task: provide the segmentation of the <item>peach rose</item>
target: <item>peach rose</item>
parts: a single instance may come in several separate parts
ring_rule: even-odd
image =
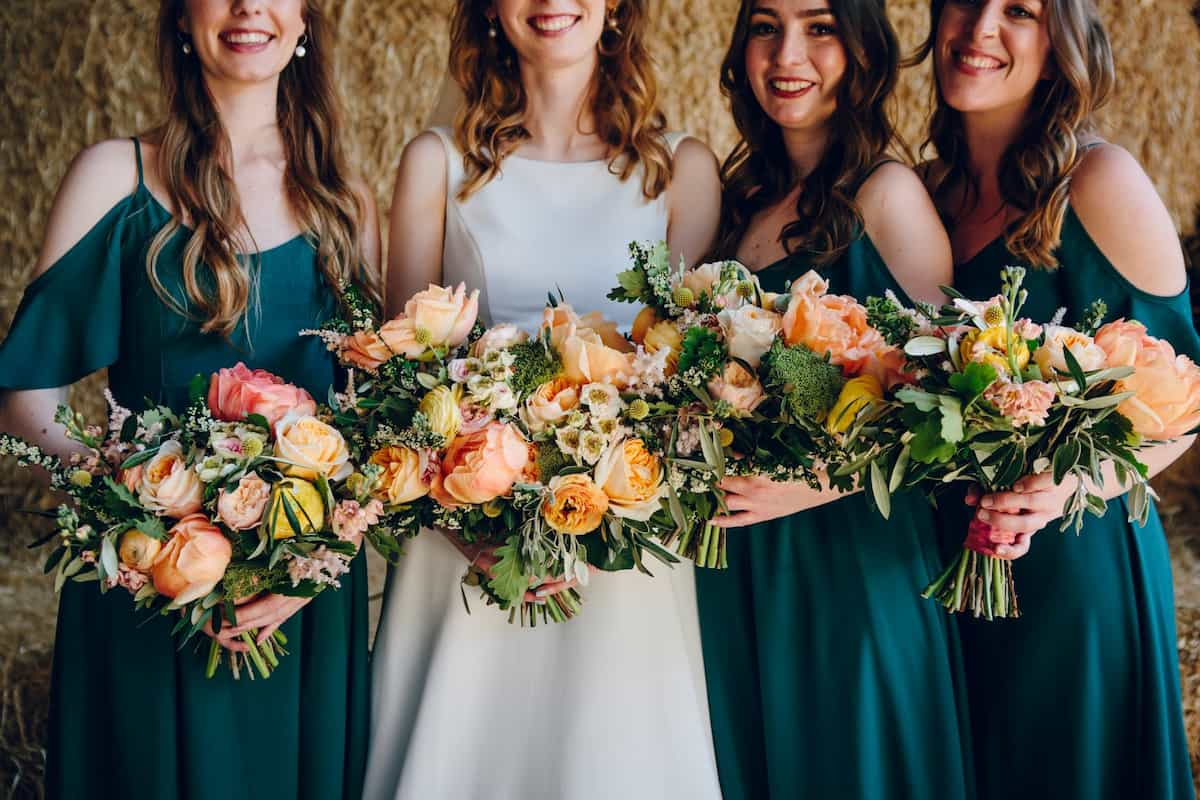
[[[138,465],[132,468],[119,470],[118,475],[118,481],[127,489],[131,492],[137,492],[144,470],[144,465]]]
[[[830,354],[832,363],[841,366],[846,374],[854,375],[862,372],[876,354],[887,348],[882,335],[868,324],[866,309],[851,296],[825,294],[828,284],[811,270],[792,285],[787,309],[782,321],[782,331],[786,343],[791,346],[802,345],[822,356]]]
[[[700,265],[684,272],[681,277],[681,286],[691,292],[697,302],[702,294],[708,294],[713,304],[719,308],[733,308],[741,305],[742,299],[739,295],[736,285],[723,295],[717,296],[714,293],[721,280],[722,273],[727,264],[733,263],[737,268],[738,276],[743,280],[756,284],[756,279],[743,267],[735,262],[715,262]]]
[[[1073,329],[1059,326],[1048,325],[1044,327],[1045,337],[1044,344],[1034,352],[1033,359],[1037,364],[1044,379],[1053,379],[1057,373],[1065,374],[1069,372],[1063,352],[1068,349],[1085,372],[1104,368],[1107,363],[1107,354],[1087,335]]]
[[[143,506],[159,515],[182,518],[201,509],[203,495],[203,485],[197,473],[186,465],[181,444],[175,440],[168,440],[162,444],[157,454],[144,465],[138,490],[139,500]]]
[[[541,509],[542,516],[550,527],[562,534],[579,535],[590,533],[600,525],[609,506],[609,497],[585,473],[553,477],[548,486],[552,494],[543,502]]]
[[[727,403],[739,412],[748,413],[754,410],[765,398],[764,389],[756,376],[737,361],[731,361],[726,364],[721,375],[715,376],[708,382],[707,389],[714,398]]]
[[[477,433],[460,436],[452,442],[442,458],[441,467],[434,477],[430,492],[431,496],[445,507],[453,508],[461,505],[486,503],[508,493],[528,462],[529,452],[526,440],[513,425],[493,422]]]
[[[319,474],[335,481],[347,477],[353,470],[347,446],[340,432],[313,416],[293,413],[284,417],[276,426],[276,438],[275,455],[279,458],[284,474],[315,481]]]
[[[527,333],[514,325],[506,323],[494,327],[486,331],[473,345],[472,354],[479,359],[490,350],[500,350],[528,341],[529,337]]]
[[[638,438],[627,439],[610,449],[597,464],[595,471],[595,480],[609,500],[609,505],[616,516],[645,522],[660,508],[662,499],[667,491],[661,459],[646,449],[644,441]]]
[[[227,421],[241,421],[248,414],[258,414],[264,417],[272,427],[291,410],[303,414],[312,414],[316,412],[316,404],[309,393],[264,370],[251,370],[240,362],[232,368],[220,370],[211,377],[207,401],[210,411],[216,419]]]
[[[537,433],[563,420],[568,413],[579,406],[580,396],[578,385],[563,377],[559,377],[541,386],[527,398],[522,409],[521,417],[531,432]]]
[[[730,355],[745,361],[755,368],[760,365],[762,356],[769,350],[782,326],[782,317],[777,313],[751,305],[746,305],[739,308],[722,310],[717,317],[726,340]]]
[[[610,383],[622,387],[627,384],[632,368],[631,354],[613,348],[605,344],[600,335],[593,328],[572,328],[562,342],[559,352],[563,361],[565,377],[576,384],[584,384],[594,382]]]
[[[1096,333],[1095,342],[1107,355],[1108,367],[1133,366],[1134,374],[1118,382],[1117,391],[1132,391],[1136,394],[1120,404],[1116,410],[1131,421],[1136,432],[1150,440],[1168,440],[1184,435],[1200,424],[1200,368],[1185,355],[1177,355],[1169,342],[1149,335],[1142,324],[1122,319],[1105,325]]]
[[[634,343],[639,344],[643,343],[646,334],[653,326],[662,321],[654,308],[649,306],[644,306],[635,318],[632,325],[630,337]]]
[[[131,528],[122,535],[118,551],[119,559],[124,566],[142,573],[148,573],[152,567],[154,561],[161,549],[162,543],[158,540],[145,534],[138,530]]]
[[[680,354],[682,349],[683,337],[676,325],[669,321],[661,321],[653,326],[646,332],[643,343],[647,353],[654,354],[664,349],[668,354],[666,358],[666,374],[671,375],[676,371]]]
[[[202,514],[192,514],[180,520],[169,532],[168,541],[154,560],[151,572],[153,582],[157,593],[174,600],[174,605],[181,605],[206,596],[222,578],[232,557],[232,543]]]
[[[377,369],[389,360],[395,355],[381,337],[373,331],[359,331],[343,337],[340,347],[341,358],[345,361],[364,370],[372,371]]]
[[[375,497],[389,505],[399,505],[409,503],[428,494],[429,488],[423,479],[425,465],[419,453],[406,447],[392,446],[380,449],[371,455],[368,463],[384,467],[373,491]]]
[[[599,312],[591,312],[581,317],[568,304],[561,304],[556,307],[544,309],[541,330],[549,330],[551,334],[551,345],[561,351],[563,342],[572,334],[590,330],[603,345],[622,353],[632,353],[635,348],[621,335],[615,322],[607,319]]]
[[[242,477],[234,491],[228,492],[224,489],[220,490],[217,505],[218,518],[232,530],[247,530],[258,526],[261,520],[271,493],[271,486],[252,471]]]
[[[467,296],[465,284],[461,283],[453,290],[432,284],[407,301],[402,315],[384,324],[380,330],[380,336],[392,351],[410,358],[418,358],[428,347],[455,347],[465,342],[478,316],[478,289]]]

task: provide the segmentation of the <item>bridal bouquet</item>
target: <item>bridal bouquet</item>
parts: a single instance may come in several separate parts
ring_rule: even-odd
[[[507,324],[485,330],[477,325],[478,292],[432,286],[410,298],[400,316],[377,326],[364,312],[344,330],[324,333],[344,363],[365,374],[363,380],[351,383],[345,411],[337,419],[354,451],[383,469],[372,489],[390,508],[405,507],[414,526],[434,526],[454,536],[463,547],[495,557],[487,571],[472,563],[463,582],[481,588],[486,598],[523,624],[570,619],[579,610],[582,597],[573,587],[538,603],[525,601],[527,592],[546,581],[574,579],[586,586],[590,565],[605,570],[642,569],[646,551],[670,564],[677,559],[655,542],[650,519],[660,511],[666,490],[663,465],[649,443],[634,434],[631,425],[642,409],[627,404],[621,395],[638,373],[631,346],[610,323],[594,313],[581,316],[552,297],[539,330],[532,335]]]
[[[1060,318],[1044,325],[1019,316],[1027,293],[1021,288],[1025,270],[1011,267],[1003,273],[1003,294],[984,302],[972,302],[947,289],[954,303],[939,310],[927,306],[905,309],[893,298],[869,300],[873,320],[904,352],[918,384],[904,387],[861,419],[852,432],[842,475],[864,473],[880,510],[887,516],[891,492],[918,487],[933,496],[957,480],[978,484],[986,492],[1007,490],[1024,475],[1051,471],[1056,484],[1074,476],[1077,486],[1064,505],[1061,529],[1079,531],[1086,513],[1104,515],[1107,504],[1097,493],[1105,484],[1103,465],[1111,461],[1118,484],[1129,487],[1130,520],[1144,522],[1149,510],[1146,467],[1137,459],[1136,450],[1143,442],[1170,440],[1200,424],[1200,369],[1184,356],[1177,356],[1169,343],[1150,336],[1139,322],[1120,320],[1101,326],[1107,308],[1097,302],[1074,328],[1062,326]],[[924,592],[952,612],[970,611],[988,619],[1019,616],[1010,562],[979,552],[988,550],[988,525],[973,520],[961,553]]]
[[[182,416],[163,405],[135,414],[119,405],[106,390],[110,411],[107,429],[91,425],[65,405],[54,416],[70,438],[87,449],[65,462],[16,437],[0,434],[0,454],[15,456],[22,465],[42,467],[49,473],[52,486],[69,494],[74,502],[58,507],[56,530],[37,544],[55,543],[44,569],[55,576],[56,592],[68,581],[96,581],[102,593],[118,587],[132,594],[135,607],[180,615],[173,632],[188,640],[208,625],[236,624],[237,605],[263,592],[308,597],[338,583],[356,552],[361,534],[382,521],[381,504],[355,491],[347,478],[355,471],[344,441],[308,393],[263,370],[250,371],[241,363],[204,379],[198,375],[191,388],[192,401]],[[240,637],[249,649],[241,659],[230,652],[229,666],[237,677],[243,668],[267,678],[284,653],[285,637],[279,631],[259,645],[250,632]],[[209,647],[207,675],[213,677],[226,651],[213,639]]]
[[[637,426],[644,440],[657,442],[668,469],[668,518],[659,538],[701,567],[726,567],[725,532],[709,520],[725,507],[718,484],[727,474],[766,475],[776,480],[803,480],[815,487],[825,466],[840,462],[840,440],[857,416],[882,396],[883,387],[901,380],[902,355],[868,324],[866,309],[849,297],[828,294],[828,284],[812,271],[798,279],[783,296],[763,292],[754,276],[737,261],[706,264],[689,271],[672,269],[665,242],[654,246],[630,245],[634,266],[619,275],[619,286],[609,294],[610,299],[645,304],[634,323],[631,338],[639,346],[635,359],[655,362],[656,375],[628,387],[646,410]],[[853,487],[853,478],[840,477],[834,484],[845,491]]]

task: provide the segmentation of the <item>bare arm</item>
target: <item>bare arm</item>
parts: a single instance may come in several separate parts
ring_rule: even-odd
[[[374,275],[380,275],[382,254],[381,238],[378,209],[374,194],[368,185],[361,181],[356,181],[353,188],[362,205],[363,213],[359,235],[360,239],[359,244],[366,267]]]
[[[445,148],[436,133],[424,132],[406,146],[399,165],[390,213],[388,261],[385,298],[387,314],[393,316],[400,313],[405,303],[413,294],[442,279],[442,270],[448,174]]]
[[[866,232],[897,282],[912,299],[938,304],[946,301],[939,286],[952,284],[953,265],[950,241],[933,204],[918,176],[909,168],[897,163],[881,165],[861,188],[856,198],[864,218]]]
[[[688,267],[697,265],[712,248],[716,237],[720,214],[721,188],[716,158],[707,145],[695,138],[687,138],[677,145],[674,162],[674,177],[667,193],[669,208],[668,243],[672,256],[672,263],[677,264],[682,257]]]

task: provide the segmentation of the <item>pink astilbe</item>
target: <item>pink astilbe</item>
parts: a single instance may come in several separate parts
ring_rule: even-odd
[[[288,573],[294,587],[306,580],[340,589],[339,576],[350,571],[349,564],[343,556],[324,547],[320,547],[313,552],[311,557],[296,556],[288,562]]]
[[[383,513],[384,509],[382,502],[374,498],[364,507],[354,500],[343,500],[334,508],[332,523],[333,529],[340,539],[346,541],[357,541],[366,531],[370,527],[378,523]]]
[[[1053,385],[1043,381],[1029,381],[1019,384],[1001,378],[991,384],[984,393],[983,398],[997,407],[1001,414],[1010,420],[1015,426],[1040,425],[1044,424],[1049,410],[1056,396],[1056,391]]]

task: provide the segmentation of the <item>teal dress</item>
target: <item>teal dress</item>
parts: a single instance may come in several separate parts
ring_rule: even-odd
[[[1035,536],[1029,553],[1012,564],[1022,615],[1019,619],[987,622],[959,615],[973,727],[979,798],[988,800],[1008,798],[1070,800],[1191,800],[1193,787],[1182,713],[1170,561],[1163,528],[1153,506],[1146,526],[1129,523],[1126,499],[1112,499],[1103,518],[1088,516],[1080,535],[1059,532],[1057,521]],[[1193,325],[1186,291],[1171,298],[1145,293],[1127,282],[1099,250],[1073,211],[1068,209],[1057,254],[1058,270],[1029,269],[1025,284],[1030,296],[1022,314],[1036,321],[1049,321],[1060,307],[1066,308],[1066,325],[1078,321],[1093,300],[1102,298],[1109,308],[1106,319],[1133,318],[1195,360],[1200,354],[1200,340]],[[1000,292],[1000,269],[1018,263],[1000,238],[956,269],[955,287],[969,298],[986,299]],[[947,550],[960,546],[973,510],[947,505],[949,521],[944,533]]]
[[[936,605],[920,598],[919,592],[941,569],[932,510],[918,493],[895,496],[890,520],[881,519],[861,492],[795,515],[729,531],[727,571],[696,570],[697,592],[712,726],[722,789],[726,800],[789,800],[802,797],[847,800],[959,800],[970,797],[971,771],[958,644],[953,625]],[[864,298],[891,290],[904,297],[872,243],[863,234],[837,263],[820,270],[833,292]],[[764,290],[779,292],[810,269],[809,260],[797,253],[758,272]]]
[[[135,613],[130,595],[118,589],[101,596],[94,584],[67,583],[61,594],[52,673],[46,789],[49,798],[123,798],[127,800],[259,800],[359,798],[363,779],[368,725],[368,628],[365,560],[360,553],[338,591],[323,592],[283,626],[290,651],[270,680],[234,680],[224,668],[211,681],[204,677],[207,638],[180,650],[171,632],[175,619]],[[107,366],[112,393],[121,404],[138,411],[149,400],[182,408],[190,379],[242,361],[304,386],[316,398],[323,399],[335,377],[335,364],[321,342],[296,334],[325,320],[335,310],[309,242],[302,236],[261,254],[258,264],[262,310],[252,310],[230,340],[198,331],[198,325],[172,311],[157,297],[144,269],[148,245],[171,217],[142,183],[139,149],[137,190],[110,210],[70,251],[28,287],[0,355],[0,388],[31,389],[64,386]],[[172,295],[182,300],[182,251],[188,235],[180,231],[171,240],[159,258],[159,274]]]

